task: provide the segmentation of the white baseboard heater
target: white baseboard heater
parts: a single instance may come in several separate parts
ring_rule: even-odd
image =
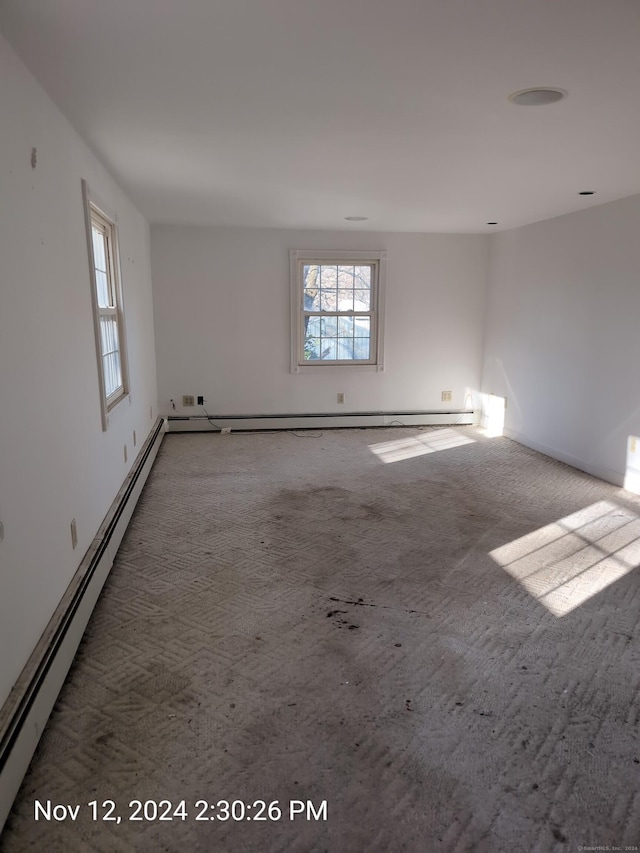
[[[219,431],[223,429],[230,429],[234,431],[249,430],[269,430],[349,428],[403,426],[438,425],[469,425],[477,422],[476,413],[473,409],[449,410],[373,412],[249,415],[210,415],[168,416],[168,431],[177,432]]]
[[[21,783],[72,662],[85,629],[113,563],[114,559],[164,436],[166,422],[159,418],[146,441],[56,611],[0,712],[0,833],[5,822]]]

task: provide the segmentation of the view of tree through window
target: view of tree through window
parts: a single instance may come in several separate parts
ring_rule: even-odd
[[[372,294],[372,264],[353,264],[343,265],[310,263],[303,266],[304,303],[304,361],[340,361],[369,360],[371,356]]]

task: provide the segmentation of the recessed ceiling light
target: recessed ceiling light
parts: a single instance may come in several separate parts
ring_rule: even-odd
[[[346,215],[345,220],[352,221],[364,221],[368,220],[368,217],[364,216],[347,216]]]
[[[584,196],[594,195],[595,193],[595,191],[582,191],[577,194]]]
[[[534,87],[517,91],[508,96],[508,100],[515,104],[525,106],[530,106],[547,105],[558,101],[568,96],[567,90],[558,88],[542,87]]]

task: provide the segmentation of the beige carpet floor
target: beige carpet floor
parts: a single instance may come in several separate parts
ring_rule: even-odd
[[[375,853],[379,851],[553,851],[640,846],[640,499],[502,438],[488,438],[472,427],[235,435],[167,435],[122,547],[0,841],[5,853],[20,851],[174,851]],[[35,820],[35,802],[81,806],[74,819]]]

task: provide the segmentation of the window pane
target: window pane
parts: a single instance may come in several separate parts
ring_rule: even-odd
[[[329,317],[327,318],[321,318],[321,335],[324,337],[334,337],[337,335],[338,317]]]
[[[370,346],[370,342],[369,338],[359,338],[357,337],[353,339],[354,341],[354,353],[353,357],[356,359],[369,359]]]
[[[105,242],[104,233],[94,225],[92,228],[92,236],[94,260],[95,268],[102,271],[106,271],[106,263]]]
[[[101,317],[100,320],[101,346],[101,351],[103,355],[112,351],[113,351],[112,340],[112,318]]]
[[[335,360],[337,357],[337,342],[336,338],[321,338],[320,347],[320,356],[322,360]]]
[[[338,267],[334,265],[322,265],[320,268],[320,280],[322,289],[334,289],[337,287],[338,273]]]
[[[356,357],[354,356],[353,337],[347,338],[337,338],[337,358],[340,360],[352,360]]]
[[[354,310],[370,310],[371,304],[371,294],[370,290],[362,289],[356,289],[354,292]]]
[[[315,310],[319,310],[319,265],[304,265],[304,310],[310,311]]]
[[[305,319],[305,337],[316,337],[320,335],[320,317],[311,317],[307,316]]]
[[[119,350],[118,341],[118,336],[117,321],[115,317],[103,317],[100,318],[101,340],[102,356],[115,352]]]
[[[353,289],[354,285],[354,266],[340,266],[338,269],[338,279],[337,286],[340,288],[344,288]]]
[[[362,360],[366,360],[370,358],[370,329],[371,321],[370,317],[356,317],[354,320],[354,359]]]
[[[337,306],[337,291],[334,289],[327,289],[323,288],[320,295],[320,310],[329,311],[335,311]]]
[[[105,385],[105,393],[107,398],[114,394],[122,385],[120,362],[119,352],[113,352],[103,357],[103,362]]]
[[[355,282],[354,287],[364,289],[370,289],[371,283],[371,266],[355,266],[354,269]]]
[[[310,336],[305,338],[304,347],[304,361],[315,360],[319,360],[320,356],[320,338]]]
[[[353,299],[353,290],[347,290],[341,289],[337,291],[338,295],[338,304],[337,308],[341,311],[350,311],[354,310]]]
[[[119,346],[119,341],[117,320],[115,316],[100,316],[101,347],[103,360],[103,369],[105,385],[105,394],[107,399],[123,386]]]
[[[309,290],[305,290],[304,295],[304,311],[315,311],[320,310],[320,294],[319,290],[313,291]]]
[[[354,322],[352,317],[340,317],[338,320],[338,337],[352,337],[353,335]]]
[[[106,272],[100,271],[97,268],[95,272],[98,304],[101,307],[114,307],[110,301],[108,281]]]

